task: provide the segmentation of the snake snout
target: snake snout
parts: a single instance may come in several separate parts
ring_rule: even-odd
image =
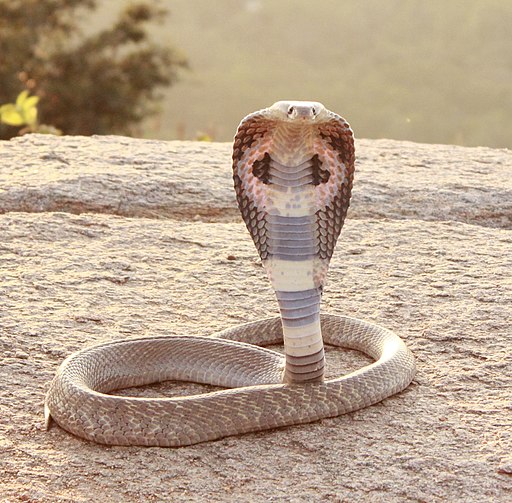
[[[294,106],[289,108],[293,110],[292,113],[294,119],[298,119],[304,121],[310,120],[314,120],[317,114],[316,110],[314,106],[306,105],[308,106]],[[288,115],[290,116],[290,111]]]

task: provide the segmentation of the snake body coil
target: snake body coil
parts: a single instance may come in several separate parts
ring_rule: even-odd
[[[234,141],[233,156],[234,185],[240,210],[276,293],[282,316],[232,328],[209,337],[152,337],[109,342],[79,351],[64,361],[51,384],[45,403],[47,426],[52,418],[65,429],[81,437],[105,444],[130,445],[183,446],[236,434],[309,422],[350,412],[377,402],[407,387],[416,372],[413,356],[399,337],[384,328],[352,318],[319,314],[321,295],[329,263],[349,206],[355,160],[353,134],[345,120],[315,102],[293,102],[287,101],[251,114],[241,122]],[[201,395],[160,399],[123,397],[107,394],[116,389],[158,382],[165,380],[183,380],[234,388]],[[324,381],[324,341],[329,344],[356,349],[375,359],[374,363],[340,378]],[[260,346],[284,341],[285,357]]]

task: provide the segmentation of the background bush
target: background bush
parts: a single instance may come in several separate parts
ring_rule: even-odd
[[[159,88],[171,85],[177,80],[179,70],[187,65],[185,57],[175,50],[157,46],[148,38],[148,23],[165,20],[166,11],[153,5],[138,2],[129,4],[121,12],[110,27],[86,36],[79,27],[85,25],[85,15],[95,10],[98,2],[94,0],[0,0],[0,105],[13,102],[22,90],[26,89],[40,97],[38,106],[40,120],[68,134],[135,134],[140,132],[137,128],[143,119],[155,112],[160,98]],[[4,139],[14,136],[20,128],[1,124],[0,137]]]

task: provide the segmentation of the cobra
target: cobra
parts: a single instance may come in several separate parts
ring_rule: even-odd
[[[183,446],[243,433],[305,423],[350,412],[378,402],[406,388],[415,375],[414,358],[402,340],[390,330],[354,318],[320,314],[320,301],[330,260],[349,207],[355,162],[353,133],[345,120],[316,102],[280,101],[243,119],[235,136],[233,151],[233,177],[239,208],[275,291],[281,316],[230,328],[211,337],[187,336],[150,337],[109,342],[78,351],[63,362],[51,384],[44,403],[47,427],[53,420],[66,430],[82,438],[110,445]],[[192,381],[229,388],[200,395],[165,398],[126,397],[108,394],[117,389],[148,384],[166,380]],[[360,350],[373,358],[374,362],[352,373],[330,380],[324,380],[324,343]],[[261,346],[284,341],[284,356]]]

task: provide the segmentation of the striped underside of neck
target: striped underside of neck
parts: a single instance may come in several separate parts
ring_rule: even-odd
[[[319,314],[321,293],[319,289],[311,289],[298,291],[276,291],[281,314],[286,360],[283,381],[289,383],[317,382],[323,380],[325,362],[323,341],[321,331]]]
[[[286,359],[283,381],[287,383],[319,382],[323,380],[325,360],[319,313],[321,296],[321,288],[329,261],[319,257],[319,232],[317,220],[318,199],[315,187],[320,183],[319,166],[312,147],[313,137],[311,129],[285,125],[275,130],[273,147],[267,160],[266,208],[265,227],[267,235],[266,245],[268,254],[264,264],[276,294],[281,314]]]

